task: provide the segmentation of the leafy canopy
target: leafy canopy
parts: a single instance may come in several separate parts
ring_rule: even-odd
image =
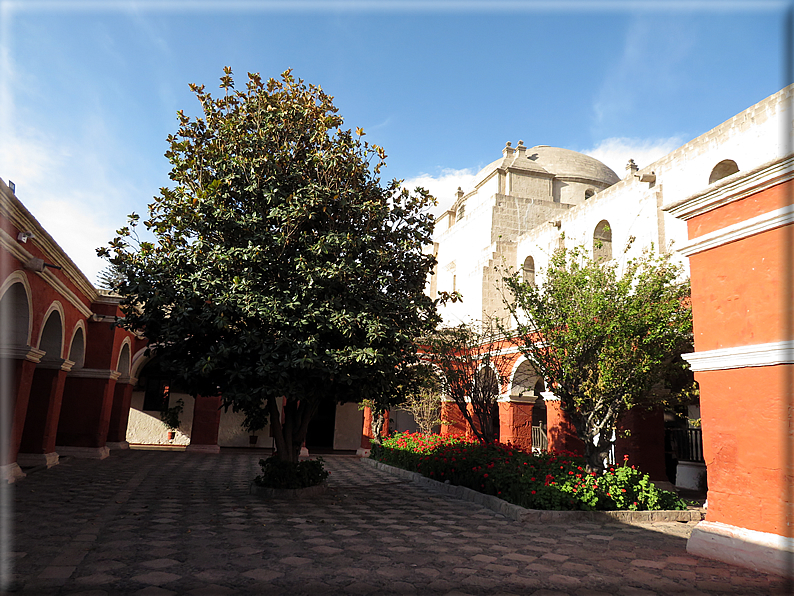
[[[296,451],[319,399],[358,400],[388,393],[417,352],[412,339],[436,324],[435,305],[422,291],[435,259],[420,249],[431,239],[433,220],[427,209],[434,201],[424,189],[408,192],[396,180],[382,187],[378,175],[386,157],[382,148],[363,141],[364,132],[345,130],[331,98],[319,87],[304,84],[287,70],[278,81],[249,73],[245,90],[236,90],[230,67],[221,79],[222,96],[215,98],[201,86],[190,85],[202,107],[202,117],[190,118],[180,111],[178,132],[168,137],[172,187],[160,189],[143,224],[155,241],[140,241],[135,228],[141,221],[134,213],[107,248],[98,250],[121,275],[116,290],[124,296],[125,326],[143,332],[191,394],[222,394],[225,404],[257,417],[262,406],[277,421],[276,400],[285,397],[288,403],[282,449]]]
[[[659,404],[661,399],[673,397],[687,385],[686,363],[679,356],[690,348],[692,328],[688,281],[682,281],[682,270],[670,261],[669,255],[654,255],[647,251],[639,258],[628,261],[620,275],[617,261],[604,262],[592,259],[584,247],[560,249],[553,254],[543,282],[539,285],[523,282],[516,273],[504,279],[512,296],[505,302],[517,324],[514,332],[523,353],[550,385],[549,389],[559,398],[585,445],[585,454],[591,467],[600,470],[611,446],[611,437],[620,416],[633,406]]]

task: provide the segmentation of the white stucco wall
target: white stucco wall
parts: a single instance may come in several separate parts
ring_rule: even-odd
[[[500,176],[497,172],[486,183],[464,198],[477,208],[467,208],[465,219],[435,234],[439,260],[437,289],[451,291],[452,274],[456,276],[456,287],[463,295],[463,302],[440,308],[445,325],[480,319],[484,311],[500,316],[504,314],[497,285],[501,275],[495,267],[511,267],[520,271],[527,256],[534,257],[537,283],[541,281],[551,255],[561,241],[561,233],[566,247],[585,245],[592,252],[594,231],[600,221],[608,220],[612,234],[612,254],[619,264],[640,255],[644,249],[670,250],[688,276],[688,261],[674,250],[688,241],[686,223],[661,210],[661,206],[673,203],[704,189],[715,166],[726,159],[735,161],[741,173],[787,154],[794,130],[792,106],[792,86],[767,98],[653,163],[607,188],[585,201],[580,198],[591,184],[568,177],[555,180],[554,200],[559,210],[547,209],[548,193],[522,177],[510,185],[514,191],[527,194],[519,198],[504,195],[505,189],[493,183]],[[655,175],[655,181],[640,182],[638,176]],[[634,241],[630,250],[624,254],[624,249],[632,236]],[[525,209],[520,205],[529,198],[532,205]]]
[[[174,439],[169,441],[167,436],[168,430],[161,420],[159,411],[142,411],[145,392],[136,390],[132,394],[126,439],[130,444],[151,445],[189,445],[195,400],[190,395],[174,393],[170,396],[169,406],[174,407],[179,398],[183,398],[184,408],[180,418],[180,428],[176,431]],[[219,426],[218,444],[223,447],[247,447],[249,443],[249,434],[241,428],[243,414],[222,410]],[[259,437],[257,447],[271,448],[272,444],[268,427],[256,433]]]
[[[337,404],[335,423],[333,448],[337,450],[357,450],[361,445],[363,421],[363,411],[358,409],[358,404],[355,403]]]

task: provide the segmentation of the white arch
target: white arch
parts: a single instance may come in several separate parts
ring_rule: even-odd
[[[508,394],[512,396],[512,391],[516,384],[516,377],[518,370],[522,364],[527,364],[532,367],[533,373],[531,386],[528,387],[529,384],[521,384],[520,386],[527,389],[533,389],[537,382],[539,380],[543,381],[545,387],[546,382],[538,372],[526,356],[522,356],[515,363],[510,373],[510,385]]]
[[[131,358],[130,371],[130,377],[135,379],[139,378],[139,374],[143,367],[152,359],[152,355],[146,355],[147,350],[152,350],[147,346],[138,350]]]
[[[122,378],[125,377],[129,377],[132,369],[131,348],[131,341],[129,337],[125,337],[122,342],[117,361],[115,370],[121,373]],[[126,359],[122,358],[126,355]]]
[[[26,314],[27,320],[21,323],[21,327],[26,329],[25,345],[31,346],[33,322],[33,315],[32,294],[27,276],[21,271],[18,270],[13,272],[5,279],[0,287],[0,303],[1,305],[7,291],[11,290],[12,286],[18,283],[22,285],[24,291],[27,304],[27,312]],[[10,320],[9,317],[14,317],[16,313],[4,313],[0,313],[0,318],[6,321]]]
[[[75,362],[72,371],[84,367],[87,340],[86,326],[84,320],[80,319],[75,325],[73,329],[69,343],[68,359]],[[82,333],[82,346],[75,345],[78,333]],[[77,349],[77,353],[73,352],[73,349]]]
[[[55,300],[50,305],[42,319],[42,324],[40,329],[36,347],[41,349],[41,342],[43,338],[43,335],[50,318],[54,312],[57,312],[60,318],[60,345],[59,352],[56,354],[47,353],[45,356],[46,359],[59,358],[63,358],[63,354],[65,339],[65,319],[63,307],[59,300]]]

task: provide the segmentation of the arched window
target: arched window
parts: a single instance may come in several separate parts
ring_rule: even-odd
[[[739,171],[738,165],[732,160],[723,160],[714,167],[709,177],[709,184],[710,184],[735,173]]]
[[[0,329],[0,345],[17,346],[27,346],[30,320],[29,304],[25,286],[21,283],[13,283],[0,298],[0,319],[4,324]]]
[[[63,328],[61,315],[58,310],[52,310],[47,319],[41,334],[39,345],[39,349],[45,351],[44,359],[49,360],[61,358],[63,342]]]
[[[532,256],[528,256],[525,260],[523,266],[523,280],[524,282],[534,286],[535,284],[535,267],[534,260]]]
[[[119,358],[117,369],[123,379],[130,376],[130,349],[129,344],[125,343],[122,347]]]
[[[78,369],[84,367],[85,353],[85,340],[82,328],[80,326],[76,331],[73,337],[69,351],[68,359],[75,363],[71,370]]]
[[[591,189],[587,189],[585,192],[584,196],[585,200],[587,200],[593,197],[595,193],[595,190]]]
[[[607,220],[603,220],[598,223],[595,229],[593,236],[593,259],[596,261],[607,261],[612,259],[612,233],[610,225]]]

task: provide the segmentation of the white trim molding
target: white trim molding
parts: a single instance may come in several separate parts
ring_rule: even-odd
[[[771,160],[747,172],[738,172],[716,182],[697,193],[663,206],[662,210],[667,212],[680,219],[687,220],[715,209],[722,206],[758,193],[781,183],[794,179],[794,155],[789,155],[784,157]]]
[[[695,526],[687,543],[687,552],[694,555],[722,561],[730,564],[752,569],[756,571],[794,577],[794,570],[790,566],[794,552],[794,539],[775,534],[757,531],[718,522],[701,521]]]
[[[690,365],[691,369],[695,372],[732,369],[739,368],[777,365],[794,363],[794,341],[782,341],[768,343],[717,349],[681,355]]]
[[[34,272],[43,279],[72,304],[83,316],[89,317],[94,313],[88,306],[51,271],[47,268],[42,271]],[[9,251],[12,255],[23,263],[27,263],[34,258],[30,253],[19,245],[13,237],[4,230],[0,230],[0,247]],[[91,301],[92,294],[90,292],[83,294]],[[77,283],[75,283],[81,290],[85,289]],[[80,276],[87,282],[80,272]],[[75,278],[71,278],[73,282]]]
[[[27,360],[39,364],[46,353],[38,348],[33,348],[29,346],[7,346],[0,345],[0,358],[4,358],[22,360]]]
[[[80,368],[71,371],[69,375],[71,377],[88,378],[118,380],[121,376],[121,372],[105,369]]]
[[[761,233],[794,223],[794,204],[752,218],[694,238],[677,249],[686,257]]]

